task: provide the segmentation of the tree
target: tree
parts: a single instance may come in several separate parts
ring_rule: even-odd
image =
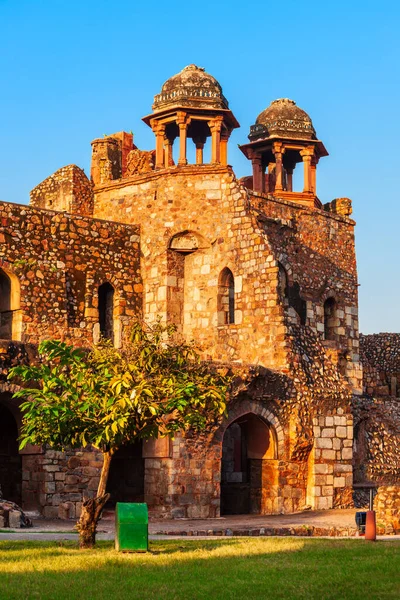
[[[231,379],[221,374],[209,364],[201,361],[195,344],[176,340],[175,327],[164,325],[159,321],[152,327],[136,322],[133,327],[131,341],[121,350],[115,349],[109,341],[103,340],[89,351],[71,346],[59,341],[43,341],[38,346],[39,362],[35,365],[21,365],[11,369],[9,377],[21,379],[24,386],[13,397],[25,399],[21,406],[23,418],[20,440],[21,450],[28,443],[36,445],[45,444],[57,450],[92,446],[103,452],[103,462],[96,497],[84,500],[78,526],[81,547],[92,547],[95,543],[96,527],[103,508],[109,497],[106,488],[112,456],[120,446],[137,440],[160,436],[174,436],[177,431],[191,429],[197,431],[211,429],[226,410],[226,392]]]

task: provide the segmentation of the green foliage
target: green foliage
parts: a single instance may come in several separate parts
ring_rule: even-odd
[[[205,430],[226,412],[225,398],[230,380],[200,360],[196,346],[175,340],[175,327],[162,325],[160,321],[152,328],[138,322],[133,326],[131,342],[120,351],[104,339],[88,353],[59,341],[43,341],[39,346],[40,363],[35,366],[17,366],[10,370],[9,378],[19,378],[26,387],[15,393],[13,397],[25,399],[21,406],[23,417],[20,449],[27,444],[47,444],[56,449],[92,445],[112,455],[120,445],[139,439],[159,436],[173,436],[176,431],[183,429]]]

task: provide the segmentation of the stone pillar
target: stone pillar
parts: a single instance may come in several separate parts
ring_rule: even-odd
[[[263,192],[263,180],[262,182],[263,177],[262,160],[261,156],[257,155],[252,157],[253,179],[253,190],[257,192]]]
[[[154,121],[152,121],[151,124],[152,129],[155,134],[156,138],[156,161],[155,168],[160,169],[164,168],[164,143],[165,129],[165,125]]]
[[[276,167],[275,163],[272,162],[268,164],[268,192],[269,192],[273,193],[275,189],[275,183]]]
[[[221,160],[220,158],[221,154],[221,132],[223,117],[218,115],[216,118],[208,122],[209,127],[211,132],[212,140],[211,159],[211,163],[220,164]]]
[[[230,132],[226,131],[225,131],[221,133],[220,148],[220,160],[222,165],[227,165],[228,163],[228,141],[230,136]]]
[[[179,156],[178,165],[181,166],[187,165],[187,158],[186,154],[187,142],[187,131],[188,121],[186,117],[186,113],[182,112],[178,112],[177,117],[177,123],[179,127],[179,143],[180,141],[179,150]]]
[[[205,143],[205,138],[193,138],[196,148],[196,164],[198,165],[202,165],[203,163],[203,151]]]
[[[165,137],[164,144],[165,149],[164,156],[164,165],[166,169],[172,165],[173,165],[173,142],[174,140],[167,137]]]
[[[314,148],[308,147],[301,151],[300,154],[302,156],[304,168],[304,184],[303,193],[312,193],[311,166],[311,162],[314,151]]]
[[[312,157],[311,164],[311,189],[313,194],[316,195],[316,167],[318,163],[318,159],[315,155]]]
[[[292,167],[288,167],[286,168],[287,180],[287,191],[292,192],[293,190],[293,172],[294,168]]]
[[[275,156],[276,171],[276,175],[275,192],[283,190],[283,171],[282,158],[285,150],[282,143],[276,142],[273,146],[273,152]]]

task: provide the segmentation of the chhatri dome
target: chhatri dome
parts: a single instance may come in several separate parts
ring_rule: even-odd
[[[191,106],[219,109],[228,109],[228,103],[223,95],[221,86],[213,76],[207,73],[203,67],[199,67],[193,64],[190,64],[177,74],[168,79],[163,85],[160,93],[154,97],[153,111],[157,111],[170,105]]]
[[[281,98],[271,102],[269,106],[259,114],[254,125],[250,126],[249,143],[240,146],[241,150],[248,159],[252,161],[253,173],[251,183],[253,191],[273,194],[282,199],[298,202],[311,207],[321,208],[322,204],[317,196],[316,185],[316,169],[320,158],[329,155],[322,141],[318,139],[310,117],[305,111],[296,105],[295,101],[287,98]],[[298,163],[303,163],[303,183],[302,190],[295,190],[293,186],[293,171]]]
[[[271,102],[270,106],[260,113],[251,129],[249,139],[262,135],[262,137],[277,137],[303,139],[316,139],[316,133],[310,117],[306,112],[296,105],[296,102],[287,98],[281,98]]]
[[[206,72],[204,68],[191,64],[169,79],[162,85],[161,92],[154,97],[153,112],[142,119],[151,127],[156,137],[156,152],[155,169],[162,169],[176,166],[184,166],[188,165],[187,148],[187,141],[191,140],[196,148],[194,165],[204,165],[204,157],[203,150],[208,138],[211,138],[211,152],[209,164],[218,165],[228,165],[227,149],[228,141],[233,129],[238,128],[239,124],[230,109],[227,101],[223,95],[221,86],[215,78]]]

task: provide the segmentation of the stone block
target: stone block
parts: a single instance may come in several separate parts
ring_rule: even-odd
[[[345,477],[334,477],[334,484],[333,484],[335,488],[337,487],[342,488],[340,487],[345,487],[346,483],[346,481]]]
[[[326,428],[322,429],[321,437],[324,438],[333,438],[335,435],[335,430],[332,428]]]
[[[61,504],[60,504],[58,508],[58,518],[63,519],[71,519],[75,518],[75,507],[74,503],[70,502],[65,502]]]
[[[57,506],[50,506],[48,505],[44,507],[43,511],[43,515],[45,518],[52,519],[57,519],[58,517],[58,513],[59,507]]]
[[[324,463],[322,464],[315,464],[314,467],[314,473],[317,474],[327,474],[328,472],[328,465]]]
[[[317,438],[315,442],[316,448],[327,449],[332,449],[332,440],[329,438]]]
[[[315,509],[318,510],[325,510],[329,508],[328,496],[322,496],[315,499]]]
[[[322,452],[322,458],[328,460],[335,460],[336,458],[336,452],[333,450],[327,449],[323,449]]]
[[[344,460],[351,460],[353,456],[353,452],[352,448],[343,448],[342,452],[341,453],[341,458]]]
[[[326,475],[319,474],[320,475],[316,474],[318,475],[315,475],[315,485],[319,486],[321,485],[325,485],[326,481]]]
[[[347,427],[345,426],[337,426],[336,429],[336,436],[339,438],[347,438]]]
[[[21,513],[18,511],[11,510],[10,512],[9,510],[9,527],[12,528],[20,528],[21,526]]]

